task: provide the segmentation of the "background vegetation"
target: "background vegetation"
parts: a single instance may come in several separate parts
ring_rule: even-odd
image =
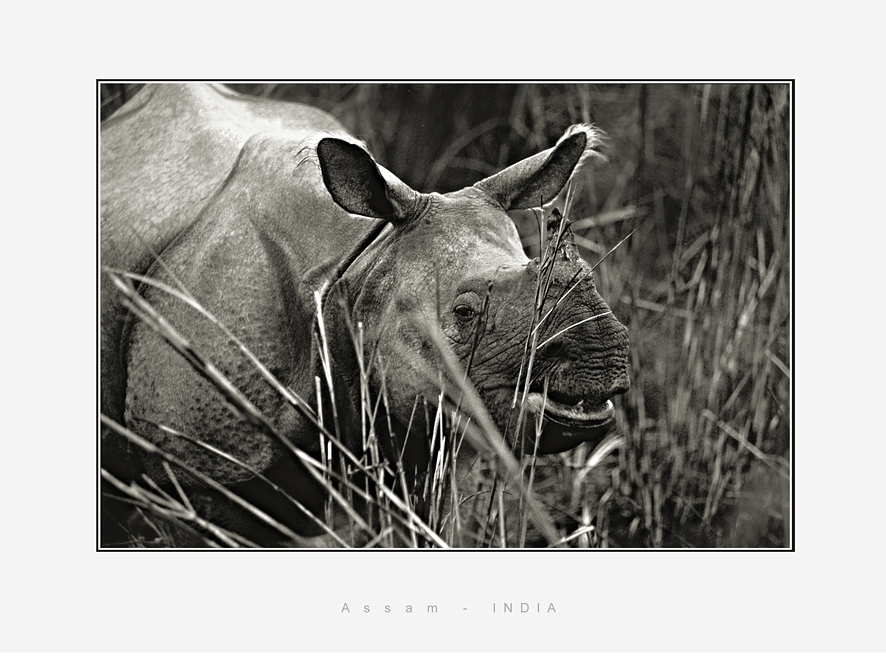
[[[379,162],[417,190],[445,192],[461,188],[552,145],[572,123],[593,122],[608,135],[603,151],[609,160],[584,167],[569,215],[583,256],[596,267],[597,285],[617,316],[631,331],[633,389],[616,402],[622,447],[591,467],[584,447],[565,454],[541,458],[533,485],[564,533],[593,524],[601,547],[782,547],[790,545],[791,440],[790,423],[791,313],[790,226],[790,87],[785,84],[749,85],[427,84],[232,84],[241,93],[308,103],[329,111],[366,144]],[[137,85],[101,85],[100,112],[104,119],[137,90]],[[528,252],[537,256],[538,229],[534,217],[514,215]],[[534,545],[531,534],[520,545]]]

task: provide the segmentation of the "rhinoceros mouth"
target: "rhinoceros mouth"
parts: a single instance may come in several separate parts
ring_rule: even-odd
[[[529,393],[524,406],[534,413],[543,412],[544,418],[561,425],[578,428],[593,428],[608,424],[614,419],[614,407],[611,401],[607,400],[602,404],[596,404],[582,400],[573,405],[568,405],[554,400],[549,397],[545,400],[543,395],[538,393]]]
[[[542,430],[537,448],[528,444],[525,449],[542,454],[560,453],[573,448],[583,443],[598,442],[606,436],[614,421],[615,411],[611,400],[607,400],[601,404],[583,400],[571,404],[545,397],[539,393],[530,393],[525,400],[524,409],[536,415],[541,414],[543,419]],[[528,442],[534,445],[534,438]]]

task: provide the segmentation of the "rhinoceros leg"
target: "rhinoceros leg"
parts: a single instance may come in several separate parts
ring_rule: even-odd
[[[299,533],[319,533],[293,504],[245,470],[174,434],[205,442],[238,459],[269,478],[316,513],[323,512],[319,487],[278,440],[268,437],[230,410],[220,392],[196,371],[151,328],[138,321],[127,335],[126,426],[159,448],[170,453],[264,509],[276,505],[270,516]],[[176,288],[179,282],[233,334],[240,339],[284,385],[295,387],[295,382],[308,381],[309,358],[304,337],[310,335],[301,318],[293,318],[294,280],[276,266],[272,253],[250,226],[232,221],[226,224],[216,221],[195,226],[188,237],[160,256],[164,267],[154,267],[147,275]],[[193,348],[251,401],[278,431],[304,450],[317,454],[317,432],[307,432],[305,423],[276,390],[224,332],[188,305],[159,289],[146,286],[144,296],[158,312],[191,341]],[[206,489],[205,483],[184,471],[175,471],[180,483],[205,503],[205,514],[248,536],[265,536],[263,524],[237,509],[222,496]],[[156,482],[170,486],[161,458],[152,455],[145,459],[147,472]],[[177,281],[172,281],[166,271],[175,273]],[[221,244],[225,249],[206,247]],[[305,389],[296,392],[307,398]]]

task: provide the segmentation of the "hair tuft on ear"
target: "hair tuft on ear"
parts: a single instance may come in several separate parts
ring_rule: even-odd
[[[592,157],[602,157],[598,150],[603,138],[599,130],[588,124],[578,124],[569,128],[554,147],[523,160],[477,183],[475,187],[488,194],[506,210],[531,208],[548,203],[555,198],[582,164]]]
[[[586,139],[585,149],[576,166],[573,174],[592,158],[598,158],[604,161],[608,160],[601,150],[601,148],[607,138],[606,134],[601,130],[592,124],[576,124],[569,127],[564,134],[558,141],[558,145],[566,139],[573,135],[581,133],[585,135]]]

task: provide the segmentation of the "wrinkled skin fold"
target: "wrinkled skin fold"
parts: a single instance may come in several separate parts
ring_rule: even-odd
[[[170,85],[146,88],[102,127],[102,265],[145,275],[190,294],[232,332],[292,391],[316,407],[318,380],[326,424],[333,429],[331,399],[335,398],[335,419],[342,440],[358,454],[363,450],[360,360],[367,370],[371,401],[384,397],[385,420],[375,428],[387,458],[415,475],[426,469],[429,456],[427,414],[415,412],[439,394],[439,355],[421,330],[422,322],[432,322],[469,376],[495,423],[516,453],[554,453],[601,440],[613,425],[612,398],[629,388],[627,334],[595,289],[591,267],[578,255],[568,229],[556,224],[544,258],[528,260],[506,211],[543,205],[555,198],[597,143],[593,128],[576,125],[554,146],[468,188],[447,195],[417,193],[381,166],[328,115],[303,105],[247,99],[217,86]],[[323,494],[286,450],[231,412],[219,394],[151,329],[133,319],[102,275],[102,412],[156,445],[257,501],[268,493],[250,472],[178,438],[162,426],[216,447],[278,483],[310,509],[322,514]],[[319,454],[318,431],[277,392],[217,327],[179,300],[152,286],[141,286],[142,295],[269,418],[283,435],[309,454]],[[124,448],[109,431],[102,442],[103,466],[126,477],[143,468],[160,483],[169,480],[158,459]],[[331,392],[318,353],[316,292],[322,291],[324,336],[331,363]],[[285,502],[272,511],[305,535],[320,530]],[[363,354],[356,354],[354,331],[360,326]],[[184,486],[201,486],[185,473],[177,473]]]

